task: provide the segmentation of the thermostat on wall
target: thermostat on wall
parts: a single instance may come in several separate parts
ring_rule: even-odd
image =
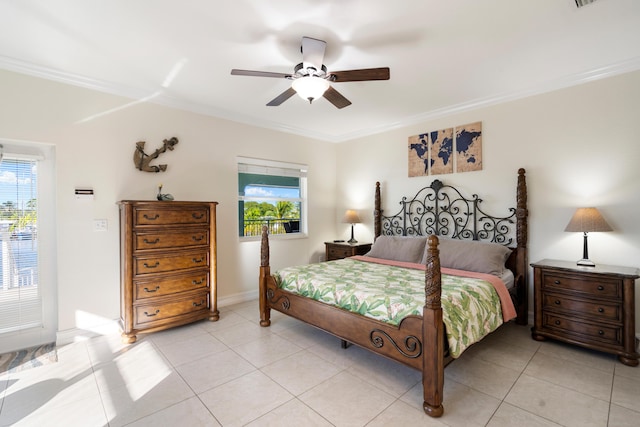
[[[94,198],[94,193],[93,189],[89,188],[76,188],[75,191],[75,195],[76,199],[91,200],[95,199]]]

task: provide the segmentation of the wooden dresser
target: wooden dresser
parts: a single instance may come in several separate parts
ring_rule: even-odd
[[[326,258],[325,256],[326,261],[336,260],[357,255],[363,255],[371,250],[372,243],[362,243],[350,244],[346,242],[325,242]]]
[[[575,262],[544,260],[531,264],[534,269],[534,325],[532,329],[532,337],[537,340],[551,338],[597,350],[616,354],[621,362],[630,366],[637,366],[639,357],[635,333],[635,280],[640,277],[640,271],[636,268],[601,265],[593,267],[578,267]]]
[[[203,319],[218,320],[217,300],[216,229],[216,202],[136,201],[120,201],[121,283],[120,319],[123,342],[130,343],[135,342],[137,333],[157,331]]]

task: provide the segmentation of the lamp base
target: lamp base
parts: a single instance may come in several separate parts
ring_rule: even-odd
[[[584,259],[584,258],[582,259],[577,261],[577,265],[580,266],[591,267],[595,267],[595,263],[588,259]]]
[[[351,224],[351,237],[348,241],[349,244],[353,244],[357,243],[357,241],[354,237],[354,224]]]

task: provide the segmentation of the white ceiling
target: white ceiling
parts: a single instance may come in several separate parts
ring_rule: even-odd
[[[543,92],[625,72],[640,69],[640,0],[600,0],[578,9],[574,0],[219,0],[0,0],[0,64],[1,68],[264,127],[337,142],[473,108]],[[288,80],[229,75],[232,68],[289,73],[301,61],[300,46],[302,35],[327,40],[325,64],[330,71],[389,66],[392,79],[385,81],[334,83],[334,87],[354,103],[340,111],[323,98],[310,105],[296,95],[277,108],[265,104],[288,88]]]

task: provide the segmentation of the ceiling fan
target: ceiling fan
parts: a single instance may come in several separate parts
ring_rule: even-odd
[[[303,36],[301,48],[303,62],[296,65],[293,73],[282,73],[234,69],[230,70],[232,75],[263,77],[284,78],[292,81],[291,87],[269,102],[266,106],[278,106],[295,94],[310,102],[322,96],[339,109],[344,108],[352,103],[330,85],[336,83],[357,81],[386,80],[390,79],[390,71],[388,67],[328,72],[323,62],[326,45],[325,41]]]

